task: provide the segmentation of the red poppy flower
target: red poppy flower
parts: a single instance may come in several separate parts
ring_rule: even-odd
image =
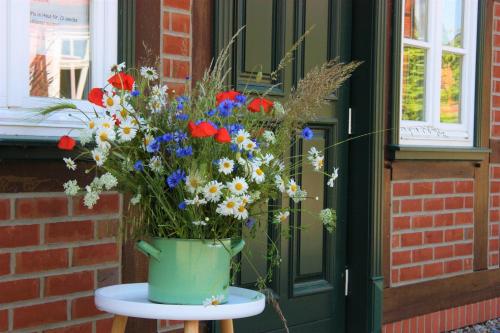
[[[119,126],[121,123],[120,119],[117,118],[116,114],[112,115],[112,117],[114,121],[116,126]]]
[[[129,75],[122,72],[121,72],[114,75],[108,79],[108,82],[116,88],[123,90],[131,91],[133,89],[134,79],[133,77]]]
[[[74,146],[76,145],[76,141],[72,138],[70,136],[64,135],[65,136],[61,136],[58,143],[58,148],[62,150],[66,150],[70,151],[73,150]]]
[[[231,139],[227,129],[223,128],[220,128],[215,136],[215,140],[220,143],[227,143],[231,142]]]
[[[188,128],[192,137],[199,138],[209,137],[213,136],[218,132],[216,128],[214,126],[207,122],[201,122],[197,125],[196,126],[193,122],[189,122],[188,124]]]
[[[227,100],[235,101],[236,96],[240,95],[240,93],[236,91],[233,90],[229,91],[223,92],[216,94],[216,105],[219,105],[222,101]]]
[[[247,107],[249,111],[254,112],[260,112],[262,107],[262,109],[267,113],[271,111],[269,110],[273,107],[274,103],[271,101],[264,98],[256,98],[252,100],[252,101]]]
[[[92,88],[89,93],[88,96],[88,100],[92,103],[99,106],[104,107],[103,100],[103,92],[101,88]]]

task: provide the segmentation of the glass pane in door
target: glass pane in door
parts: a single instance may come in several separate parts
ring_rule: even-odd
[[[461,55],[448,52],[443,52],[442,58],[441,73],[440,109],[440,123],[448,123],[457,124],[461,122],[461,95],[462,61],[462,57]]]

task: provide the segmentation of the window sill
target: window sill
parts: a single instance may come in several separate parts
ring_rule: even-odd
[[[57,147],[58,138],[54,137],[21,136],[0,136],[0,160],[10,160],[14,159],[19,160],[58,160],[64,157],[74,156],[76,152],[65,151],[59,150]]]
[[[491,151],[489,148],[475,147],[454,148],[446,147],[433,147],[411,146],[389,145],[389,160],[438,160],[461,161],[481,161],[486,158]]]

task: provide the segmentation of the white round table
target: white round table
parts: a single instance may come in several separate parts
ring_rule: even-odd
[[[95,290],[95,304],[99,310],[115,314],[111,333],[124,333],[128,316],[149,319],[184,320],[184,333],[198,333],[199,320],[220,320],[222,333],[233,333],[233,326],[232,319],[254,316],[262,312],[265,306],[265,297],[261,292],[235,287],[229,287],[229,294],[227,303],[216,305],[183,305],[151,303],[148,299],[148,283],[135,283],[115,285]]]

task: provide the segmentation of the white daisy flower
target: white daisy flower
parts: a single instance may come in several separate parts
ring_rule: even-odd
[[[141,72],[141,76],[142,76],[148,80],[155,80],[159,78],[157,71],[152,67],[141,67],[140,74]]]
[[[250,137],[250,134],[246,131],[242,129],[240,129],[233,138],[232,142],[237,145],[241,149],[245,143]]]
[[[321,171],[323,169],[324,163],[324,156],[320,155],[318,155],[312,162],[312,164],[314,168],[315,171]]]
[[[124,70],[122,69],[124,69],[126,65],[125,66],[125,62],[121,62],[123,63],[113,65],[111,68],[111,71],[114,72],[119,72]]]
[[[281,193],[285,192],[285,185],[283,180],[281,176],[279,175],[275,175],[275,184],[277,188],[278,188]]]
[[[72,171],[76,170],[77,167],[76,164],[72,158],[63,158],[64,163],[65,161],[66,167],[70,170],[74,170]]]
[[[241,195],[245,194],[248,188],[248,185],[245,179],[240,177],[235,177],[232,181],[227,183],[228,188],[231,192],[232,193],[236,195]]]
[[[275,157],[274,156],[273,154],[268,153],[262,157],[262,161],[264,165],[269,165],[271,161],[273,161]]]
[[[288,219],[290,215],[289,211],[285,211],[283,212],[279,212],[279,213],[275,215],[274,220],[275,223],[284,223]]]
[[[81,144],[81,145],[85,145],[90,142],[92,141],[93,132],[89,129],[81,129],[79,133],[79,140]]]
[[[65,191],[66,195],[71,196],[73,196],[77,194],[80,189],[80,188],[78,185],[76,180],[70,180],[62,185]]]
[[[279,115],[283,115],[285,114],[285,110],[283,106],[280,102],[274,102],[273,107],[273,109],[277,112],[275,113]]]
[[[204,182],[201,176],[200,176],[196,173],[191,173],[186,177],[185,182],[187,188],[189,192],[194,194],[195,193],[199,191],[203,185]]]
[[[99,148],[95,148],[95,149],[91,151],[92,157],[96,163],[97,166],[102,166],[106,160],[107,158],[107,153],[103,151],[103,150]]]
[[[265,142],[269,143],[270,144],[274,144],[276,143],[276,139],[275,135],[272,131],[266,130],[262,135]]]
[[[133,205],[138,205],[136,204],[140,203],[142,196],[139,192],[138,194],[137,194],[133,197],[130,199],[130,203]]]
[[[99,120],[98,118],[93,118],[88,121],[87,125],[88,131],[89,129],[91,133],[95,132],[98,126]]]
[[[223,184],[219,182],[214,180],[207,183],[203,189],[203,193],[205,198],[208,202],[218,202],[220,199],[222,195],[222,190],[225,186]]]
[[[234,211],[234,215],[237,219],[242,220],[246,220],[248,217],[248,211],[246,208],[245,204],[241,203],[240,203],[236,208]]]
[[[204,300],[203,303],[203,304],[205,307],[210,306],[214,306],[222,304],[224,300],[224,295],[219,295],[217,296],[213,296]]]
[[[102,129],[113,129],[115,125],[115,120],[111,117],[102,117],[104,118],[99,118],[97,122],[97,130]]]
[[[130,114],[134,112],[134,110],[132,106],[128,103],[124,101],[123,101],[119,108],[116,112],[115,114],[116,118],[120,120],[121,121],[128,120],[126,119],[130,118]]]
[[[339,170],[338,168],[334,168],[334,170],[332,174],[327,183],[328,186],[330,187],[334,187],[334,183],[335,181],[338,177],[338,170]]]
[[[248,202],[250,203],[254,202],[260,199],[261,195],[261,192],[259,191],[255,191],[250,194],[251,200]]]
[[[154,156],[150,159],[149,166],[153,172],[159,173],[163,171],[163,167],[161,159],[159,156]]]
[[[246,140],[245,140],[242,146],[246,151],[252,151],[257,148],[257,146],[255,142],[249,139],[248,139]]]
[[[151,89],[151,94],[153,95],[157,95],[161,96],[165,95],[168,89],[168,86],[166,85],[161,86],[159,85],[154,85]]]
[[[207,202],[204,198],[200,198],[199,195],[197,195],[192,199],[188,199],[184,200],[186,204],[187,205],[191,205],[198,206],[206,204]]]
[[[116,135],[113,129],[101,128],[97,130],[96,135],[96,143],[101,146],[109,148],[110,144],[110,142],[114,140],[116,136]]]
[[[149,134],[145,135],[145,136],[143,140],[143,149],[146,150],[147,150],[147,146],[154,140],[154,136],[150,135],[152,134]]]
[[[121,99],[119,95],[105,94],[103,96],[103,103],[104,107],[108,110],[117,111],[122,107],[120,105]]]
[[[136,136],[137,132],[136,126],[129,120],[126,120],[121,123],[118,131],[120,138],[120,140],[124,142],[129,141],[130,141]]]
[[[246,194],[240,197],[239,198],[241,202],[245,205],[250,204],[254,202],[254,198],[250,195]]]
[[[234,214],[235,210],[239,204],[239,200],[235,197],[229,197],[221,203],[218,206],[216,210],[217,213],[224,216],[229,216]]]
[[[192,221],[192,224],[196,226],[205,226],[208,224],[204,221]]]
[[[90,186],[86,186],[87,192],[84,197],[84,205],[90,209],[92,209],[99,199],[99,193],[95,191],[92,190]]]
[[[311,147],[309,151],[308,152],[308,158],[311,162],[312,161],[321,153],[315,148],[317,147]]]
[[[234,168],[234,161],[230,159],[226,158],[221,158],[218,163],[219,167],[218,171],[223,174],[227,175],[233,172]]]
[[[254,167],[251,175],[252,179],[255,183],[260,184],[265,181],[265,174],[260,167]]]
[[[287,194],[291,197],[294,197],[300,189],[299,185],[297,185],[295,181],[292,179],[290,179],[289,182],[288,187],[286,190]]]
[[[162,100],[159,98],[151,98],[148,104],[148,108],[154,113],[158,113],[161,112],[161,111],[163,104]]]
[[[108,172],[104,174],[99,178],[99,182],[106,190],[110,190],[118,185],[118,182],[116,178],[110,173]]]

